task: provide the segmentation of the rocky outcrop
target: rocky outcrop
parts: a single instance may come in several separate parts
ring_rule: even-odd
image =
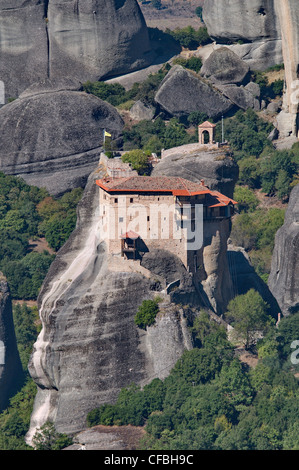
[[[249,66],[236,54],[227,47],[221,47],[213,52],[204,63],[200,72],[205,78],[209,78],[213,83],[225,85],[226,84],[234,84],[239,85],[243,83],[249,71]]]
[[[138,99],[130,109],[129,113],[131,118],[136,121],[149,120],[153,119],[153,118],[155,114],[155,109],[154,107],[144,103]]]
[[[232,280],[232,289],[231,296],[233,297],[247,293],[251,289],[256,290],[270,307],[269,313],[276,319],[279,312],[279,307],[275,298],[267,285],[256,272],[245,249],[241,247],[237,247],[231,244],[229,239],[229,243],[227,249],[227,255],[230,275]]]
[[[299,287],[298,283],[299,273],[299,184],[292,191],[289,202],[284,224],[278,231],[275,238],[275,246],[272,261],[271,271],[268,282],[268,285],[273,295],[276,299],[279,305],[282,314],[286,316],[299,311]]]
[[[21,92],[33,83],[48,76],[48,47],[47,28],[45,18],[46,4],[46,0],[39,1],[35,0],[26,1],[24,0],[3,0],[0,6],[0,29],[1,33],[0,42],[0,79],[4,82],[6,99],[18,97]]]
[[[282,40],[283,60],[285,68],[285,78],[286,84],[284,96],[283,108],[277,119],[277,125],[281,139],[291,137],[291,146],[293,141],[292,138],[297,138],[299,134],[298,114],[299,94],[298,68],[299,66],[299,36],[298,32],[299,18],[299,6],[297,0],[276,0],[276,7],[277,15],[280,20],[282,35]]]
[[[125,73],[145,67],[152,62],[153,56],[145,22],[139,6],[135,0],[95,0],[91,1],[81,0],[2,0],[0,8],[0,79],[5,82],[6,98],[17,96],[36,80],[48,78],[54,79],[69,77],[83,81],[94,80]]]
[[[231,85],[221,86],[221,90],[224,96],[226,97],[233,103],[241,109],[246,110],[250,108],[257,110],[255,111],[260,111],[260,103],[259,99],[255,98],[253,93],[249,90],[242,86]]]
[[[116,0],[112,1],[98,0],[91,1],[81,0],[49,0],[48,11],[49,55],[49,72],[51,78],[59,78],[76,74],[76,78],[84,81],[88,80],[96,80],[110,76],[123,74],[147,66],[153,59],[146,24],[138,4],[135,0]]]
[[[277,118],[276,126],[280,134],[280,139],[289,139],[289,148],[298,136],[298,88],[299,44],[298,40],[299,6],[297,0],[255,0],[248,2],[241,0],[232,1],[218,0],[209,0],[204,3],[203,16],[210,35],[218,44],[213,44],[213,49],[218,49],[224,44],[248,64],[251,70],[265,70],[271,66],[284,63],[286,84],[284,96],[283,108]],[[209,56],[204,58],[209,61]]]
[[[283,62],[282,57],[282,45],[280,25],[279,19],[275,9],[275,0],[255,0],[248,2],[244,0],[227,1],[225,0],[209,0],[204,3],[203,12],[203,17],[209,33],[218,43],[227,45],[254,70],[264,70],[269,67]]]
[[[47,188],[51,194],[57,195],[74,188],[84,186],[89,175],[97,166],[102,148],[103,142],[103,129],[107,129],[115,141],[120,136],[123,126],[122,119],[114,107],[94,96],[80,91],[80,84],[69,80],[59,81],[46,80],[28,88],[17,100],[4,106],[0,111],[0,170],[6,174],[19,175],[29,184]]]
[[[220,117],[231,109],[233,105],[231,101],[224,97],[220,91],[215,88],[212,84],[201,77],[177,64],[168,73],[162,82],[155,96],[155,101],[168,113],[175,116],[184,116],[196,111],[204,113],[211,118],[215,118]]]
[[[12,312],[12,304],[8,285],[4,276],[0,272],[0,411],[2,411],[8,404],[9,399],[16,391],[23,377],[23,372],[17,347]]]
[[[201,255],[202,267],[198,276],[192,276],[178,258],[162,249],[152,250],[144,255],[141,261],[129,261],[107,254],[105,241],[101,237],[98,187],[94,181],[104,176],[105,170],[99,166],[90,176],[78,209],[77,226],[66,244],[61,248],[52,264],[39,294],[38,302],[42,326],[41,332],[35,344],[29,365],[29,370],[38,387],[27,440],[30,444],[34,431],[48,420],[53,421],[59,432],[77,433],[86,427],[86,416],[89,411],[105,403],[114,403],[121,388],[134,382],[142,386],[156,377],[164,379],[184,351],[193,347],[189,326],[193,321],[197,310],[206,306],[214,314],[221,314],[230,298],[230,279],[226,255],[226,246],[230,228],[229,219],[220,223],[212,222],[204,230],[204,244]],[[160,296],[159,311],[155,324],[142,331],[135,325],[134,317],[142,301]],[[219,174],[218,188],[220,184],[220,174],[229,176],[232,192],[234,166],[227,156],[227,162],[215,160],[208,165],[211,172],[214,164],[216,176],[220,163],[223,171]],[[203,158],[196,161],[196,167],[202,168]]]
[[[87,412],[104,403],[113,403],[116,399],[120,389],[134,382],[141,385],[148,383],[155,377],[165,377],[185,349],[190,348],[190,336],[184,311],[167,300],[162,305],[157,322],[146,331],[137,328],[134,322],[135,313],[143,300],[153,298],[166,286],[166,280],[144,268],[130,270],[126,261],[123,266],[119,257],[114,264],[107,254],[105,242],[101,238],[98,201],[99,197],[95,179],[102,177],[98,169],[90,177],[78,210],[77,227],[66,244],[61,249],[51,267],[41,290],[38,301],[43,328],[36,342],[29,366],[29,370],[38,387],[29,433],[27,439],[29,443],[36,428],[49,419],[53,421],[59,431],[71,433],[85,429]]]
[[[216,190],[232,198],[235,184],[238,179],[239,170],[237,165],[227,152],[227,150],[221,149],[209,151],[207,148],[194,150],[188,153],[184,153],[184,147],[173,148],[170,155],[162,159],[155,167],[151,176],[166,176],[181,177],[194,182],[199,182],[203,179],[205,184],[212,190]]]

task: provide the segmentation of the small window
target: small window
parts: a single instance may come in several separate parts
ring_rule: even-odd
[[[150,216],[147,216],[147,221],[150,221]]]
[[[120,217],[119,220],[120,223],[122,223],[124,219],[122,218],[124,217]]]
[[[130,203],[133,203],[134,201],[134,199],[132,198],[130,198]]]
[[[114,198],[114,203],[118,203],[118,198]]]

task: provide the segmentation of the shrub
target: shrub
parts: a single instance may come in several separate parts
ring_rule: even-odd
[[[135,317],[135,322],[138,327],[142,329],[146,329],[146,327],[151,325],[154,323],[159,310],[159,308],[157,300],[144,300],[139,308]]]
[[[240,186],[236,186],[234,193],[234,200],[238,202],[238,208],[239,212],[253,212],[257,207],[259,203],[259,201],[255,195],[253,191],[245,187]]]
[[[121,158],[123,162],[129,163],[131,164],[133,169],[137,171],[139,174],[143,174],[149,171],[149,167],[148,158],[149,154],[140,149],[135,149],[123,154]]]
[[[185,59],[181,57],[174,59],[173,64],[178,65],[180,65],[186,68],[194,71],[197,73],[201,70],[202,64],[202,60],[198,57],[197,57],[194,56],[189,59]]]

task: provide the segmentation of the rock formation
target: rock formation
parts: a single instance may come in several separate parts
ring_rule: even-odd
[[[114,107],[94,96],[80,91],[80,84],[67,80],[46,80],[30,86],[18,99],[0,109],[0,170],[7,174],[19,175],[29,184],[47,188],[51,194],[57,195],[74,188],[84,186],[89,175],[97,166],[103,143],[103,129],[107,129],[115,141],[122,133],[123,121]]]
[[[229,272],[226,257],[226,246],[230,228],[228,219],[220,223],[212,222],[205,229],[202,256],[204,268],[201,272],[201,282],[196,284],[180,260],[163,249],[157,249],[145,254],[140,263],[108,255],[105,242],[101,239],[98,186],[94,182],[105,174],[105,169],[100,166],[90,176],[78,209],[77,227],[67,242],[58,253],[48,273],[38,298],[41,319],[43,328],[36,342],[29,366],[29,370],[38,387],[30,428],[27,439],[30,443],[34,430],[50,418],[60,432],[75,433],[85,428],[87,412],[103,403],[114,403],[121,388],[133,382],[144,385],[156,377],[165,378],[184,350],[192,348],[192,341],[188,325],[192,324],[196,310],[204,306],[210,308],[213,313],[222,313],[231,293]],[[154,299],[157,295],[161,297],[160,310],[154,325],[142,330],[135,325],[134,318],[138,308],[144,299]],[[214,160],[216,185],[217,168],[222,165],[224,181],[226,172],[233,191],[233,173],[237,171],[232,163]],[[196,166],[201,169],[203,159],[198,158]],[[219,171],[219,187],[221,187],[221,172]],[[206,166],[213,169],[213,162]]]
[[[264,70],[269,67],[283,62],[282,55],[282,46],[280,24],[279,19],[275,10],[275,0],[253,0],[249,2],[242,0],[209,0],[204,3],[203,12],[203,17],[209,33],[211,37],[217,41],[217,43],[224,44],[231,48],[239,57],[245,60],[252,70]]]
[[[94,80],[125,73],[147,66],[152,62],[153,56],[145,22],[136,0],[88,0],[11,0],[2,0],[0,8],[0,79],[5,83],[6,97],[18,97],[20,93],[35,81],[47,78],[55,79],[68,77],[83,81]]]
[[[280,310],[275,298],[267,285],[255,271],[255,270],[245,249],[241,247],[237,247],[231,244],[229,239],[227,251],[229,270],[232,281],[232,297],[245,294],[247,292],[251,289],[256,290],[270,307],[270,311],[272,316],[277,319],[277,316]]]
[[[226,84],[242,84],[249,71],[249,66],[236,54],[227,47],[221,47],[213,52],[204,63],[201,69],[201,73],[205,78],[209,78],[213,83],[225,85]]]
[[[200,182],[202,179],[209,188],[220,192],[231,198],[233,197],[234,187],[238,179],[239,171],[238,166],[235,162],[229,155],[228,149],[208,150],[207,148],[194,150],[188,153],[188,146],[182,146],[167,151],[167,156],[161,159],[152,172],[152,176],[166,176],[181,177],[194,182]]]
[[[275,240],[275,246],[272,261],[271,271],[268,282],[268,285],[273,295],[276,299],[280,307],[282,314],[286,316],[299,311],[299,287],[298,283],[299,275],[299,184],[291,192],[288,208],[286,213],[284,225],[277,232]]]
[[[285,88],[283,108],[277,119],[276,125],[279,131],[281,139],[290,138],[290,147],[298,135],[299,126],[298,122],[299,84],[298,78],[299,56],[299,36],[298,32],[299,16],[299,3],[295,0],[255,0],[248,2],[241,0],[209,0],[204,3],[203,17],[209,33],[215,40],[212,50],[222,48],[224,44],[248,64],[251,70],[265,70],[271,66],[284,63],[286,84]]]
[[[66,244],[61,249],[51,267],[41,290],[38,301],[43,328],[37,340],[29,366],[30,373],[39,387],[35,403],[30,431],[27,437],[29,442],[36,428],[49,419],[55,422],[58,431],[71,433],[85,429],[87,412],[101,404],[114,402],[121,388],[134,382],[143,385],[156,377],[164,378],[185,349],[191,347],[187,319],[183,310],[166,299],[162,305],[160,315],[155,324],[145,331],[138,328],[134,323],[135,314],[143,300],[153,298],[166,286],[166,280],[142,266],[132,268],[129,261],[108,259],[104,241],[100,239],[99,216],[99,197],[95,180],[102,175],[97,170],[90,177],[78,210],[77,227]],[[176,275],[182,278],[181,289],[184,285],[185,267],[176,265]]]
[[[191,112],[198,111],[206,114],[211,118],[217,118],[226,113],[232,108],[233,104],[226,98],[222,95],[220,91],[213,87],[211,83],[206,81],[199,76],[177,64],[168,73],[162,82],[155,96],[155,101],[166,111],[170,114],[176,116],[182,116],[190,114]]]
[[[14,394],[18,387],[23,376],[22,366],[21,364],[17,347],[12,314],[12,304],[8,285],[4,276],[0,272],[0,412],[8,405],[8,400]]]
[[[282,35],[282,40],[283,58],[285,69],[285,81],[286,81],[284,97],[283,108],[277,119],[277,126],[279,130],[281,138],[293,137],[297,138],[299,135],[298,110],[299,100],[299,82],[298,78],[299,64],[299,36],[298,32],[299,24],[299,6],[297,0],[276,0],[276,8],[277,14],[280,20]]]

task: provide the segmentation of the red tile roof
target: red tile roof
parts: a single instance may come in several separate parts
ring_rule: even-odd
[[[231,203],[236,205],[236,202],[220,193],[216,191],[212,191],[207,187],[202,184],[192,182],[186,179],[178,177],[164,177],[136,176],[130,176],[132,177],[112,178],[106,178],[96,181],[96,184],[107,192],[118,193],[125,193],[129,192],[138,193],[146,193],[150,192],[159,193],[169,193],[175,196],[192,196],[206,194],[210,196],[210,207],[225,206]]]
[[[203,193],[209,190],[208,188],[198,183],[194,183],[181,177],[160,177],[138,176],[130,176],[132,177],[114,178],[107,178],[95,181],[100,187],[108,192],[168,192],[178,196],[178,192],[182,195],[191,195],[195,193]]]

